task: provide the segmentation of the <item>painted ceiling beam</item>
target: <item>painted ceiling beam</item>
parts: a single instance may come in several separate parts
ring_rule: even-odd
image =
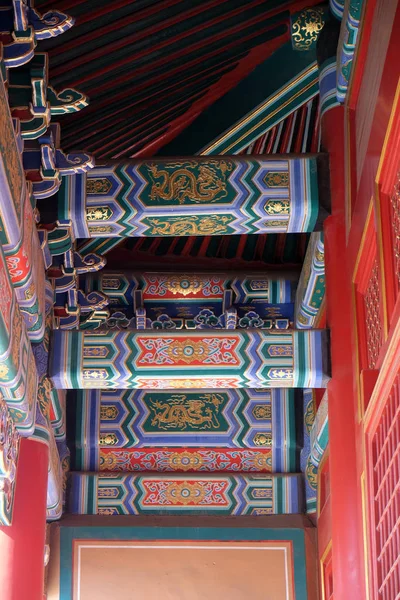
[[[317,62],[313,62],[300,73],[289,81],[254,110],[206,147],[198,153],[202,155],[231,153],[236,154],[245,148],[263,134],[267,132],[307,102],[317,95],[319,91]]]
[[[318,93],[318,72],[313,48],[306,52],[299,52],[293,49],[289,41],[274,52],[270,57],[257,67],[235,87],[202,113],[197,119],[170,143],[161,149],[160,154],[167,156],[176,155],[178,147],[181,154],[236,154]]]

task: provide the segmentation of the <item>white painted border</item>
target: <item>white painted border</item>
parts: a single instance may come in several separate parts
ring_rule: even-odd
[[[145,545],[132,543],[130,544],[78,544],[78,558],[76,585],[76,599],[75,596],[75,578],[73,572],[73,600],[82,600],[81,595],[81,550],[84,549],[147,549],[180,549],[203,550],[239,550],[268,551],[275,550],[284,551],[285,561],[285,590],[286,600],[290,600],[289,593],[289,577],[288,554],[286,546],[270,546],[266,547],[246,546],[234,546],[230,545],[218,546],[204,546],[181,544],[168,545],[150,544]],[[273,544],[273,539],[268,543]]]

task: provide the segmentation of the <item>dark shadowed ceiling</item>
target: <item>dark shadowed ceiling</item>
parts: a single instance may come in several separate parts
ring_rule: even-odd
[[[154,154],[157,149],[177,135],[207,107],[233,87],[260,63],[289,39],[289,14],[314,1],[285,2],[277,0],[36,0],[35,7],[42,13],[51,8],[57,8],[75,17],[76,25],[61,37],[41,42],[39,50],[50,52],[50,82],[58,90],[73,86],[90,97],[90,105],[80,113],[62,117],[62,147],[66,150],[77,148],[92,152],[99,162],[122,157]]]

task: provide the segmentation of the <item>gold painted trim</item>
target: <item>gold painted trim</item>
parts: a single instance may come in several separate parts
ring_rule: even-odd
[[[375,178],[374,188],[376,215],[377,229],[377,241],[379,252],[380,274],[380,278],[383,308],[383,327],[384,339],[386,342],[389,332],[389,322],[387,302],[385,269],[384,268],[385,263],[384,259],[383,236],[381,205],[381,198],[380,187],[382,170],[387,159],[387,148],[391,137],[400,98],[400,78],[399,78],[388,124],[386,131],[379,162]]]
[[[384,263],[383,234],[382,228],[381,207],[381,197],[378,180],[375,180],[374,185],[375,208],[377,247],[377,252],[379,259],[379,267],[380,291],[381,295],[380,302],[383,308],[383,341],[386,342],[388,335],[388,314],[387,305],[386,282]]]
[[[285,95],[303,79],[314,72],[318,73],[318,65],[314,63],[282,89],[252,112],[239,122],[231,129],[203,150],[198,154],[203,155],[210,153],[220,144],[233,135],[249,122],[255,118],[269,106],[278,101],[281,96]],[[248,135],[265,122],[272,117],[300,95],[312,87],[319,80],[318,75],[313,81],[300,91],[294,95],[287,101],[261,120],[256,123],[253,127],[224,150],[219,154],[226,154],[233,146],[241,141]]]
[[[357,291],[357,282],[360,263],[365,247],[367,235],[369,229],[372,216],[372,212],[374,208],[374,199],[372,196],[369,206],[365,222],[360,245],[357,255],[352,277],[352,300],[353,322],[353,326],[355,337],[355,348],[356,352],[355,359],[355,368],[356,366],[355,378],[357,401],[357,413],[358,423],[360,423],[364,417],[365,410],[364,405],[364,396],[360,370],[360,350],[358,334],[359,330],[357,316],[357,303],[356,299]]]
[[[394,383],[400,367],[400,319],[399,319],[394,330],[382,365],[379,372],[378,378],[370,399],[365,415],[364,420],[365,430],[370,429],[373,419],[378,420],[381,416],[381,411],[376,409],[379,407],[379,402],[383,397],[385,403]]]
[[[365,581],[365,586],[366,600],[370,600],[370,585],[369,564],[370,560],[369,543],[369,530],[368,507],[367,497],[366,480],[365,471],[363,471],[360,478],[361,486],[362,515],[363,527],[363,539],[364,559]],[[365,452],[364,450],[363,455],[364,463],[366,458],[365,456]],[[363,439],[365,437],[363,434]]]
[[[371,197],[367,215],[365,222],[362,236],[359,249],[356,260],[355,266],[353,270],[353,275],[352,282],[355,283],[358,272],[359,265],[364,248],[368,229],[372,213],[374,206],[374,199],[375,198]]]
[[[375,180],[378,184],[380,179],[382,169],[384,164],[387,148],[393,127],[394,123],[395,116],[397,111],[397,106],[400,101],[400,77],[397,86],[390,116],[383,144],[380,158],[376,175]]]
[[[356,72],[358,68],[358,62],[359,50],[361,46],[361,41],[364,34],[364,19],[366,3],[364,3],[359,23],[356,43],[353,55],[350,76],[348,83],[344,106],[345,110],[345,125],[348,137],[347,142],[347,151],[351,147],[350,138],[351,131],[350,120],[351,109],[349,104],[353,102],[352,94],[353,90],[353,83]],[[346,202],[345,211],[346,233],[346,241],[348,241],[348,237],[350,233],[352,218],[352,201],[351,184],[349,185],[349,180],[351,183],[351,159],[348,151],[348,175],[346,183],[346,198],[349,202]],[[348,3],[346,3],[346,8],[342,20],[342,27],[346,22],[349,9]],[[357,153],[356,155],[356,167],[357,165]],[[358,179],[358,174],[356,171],[356,176]]]
[[[260,126],[273,117],[283,109],[287,107],[294,100],[307,91],[316,83],[318,82],[318,78],[313,80],[310,84],[294,95],[291,98],[281,105],[261,121],[258,122],[249,130],[228,147],[224,150],[222,154],[229,152],[233,146],[240,142]],[[294,112],[295,108],[290,112]],[[317,91],[315,95],[317,95]]]
[[[320,565],[321,588],[321,592],[322,600],[326,600],[325,589],[324,565],[324,562],[329,553],[332,549],[332,540],[330,540],[327,545],[322,556],[319,561]]]
[[[320,516],[321,512],[321,490],[320,479],[322,471],[329,457],[329,441],[328,439],[328,444],[321,458],[318,468],[317,477],[318,475],[317,496],[317,520]],[[329,410],[328,412],[328,420],[329,418]],[[330,498],[330,494],[329,492],[329,496]]]
[[[347,98],[352,99],[352,94],[353,82],[355,75],[355,73],[358,67],[359,53],[362,42],[362,38],[364,34],[364,23],[366,7],[366,3],[364,3],[361,12],[358,28],[357,38],[353,56],[352,60],[352,64],[346,97],[346,103],[348,102]],[[346,22],[343,14],[342,22]],[[347,13],[346,16],[347,19]]]

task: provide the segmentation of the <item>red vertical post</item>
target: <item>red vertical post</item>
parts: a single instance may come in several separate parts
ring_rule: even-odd
[[[330,165],[332,208],[332,216],[327,219],[325,226],[326,285],[327,295],[327,319],[331,334],[332,379],[328,386],[329,416],[330,477],[332,533],[332,553],[334,580],[334,597],[340,599],[365,597],[363,570],[361,499],[357,466],[356,415],[355,396],[353,386],[353,359],[354,349],[350,343],[352,327],[352,300],[351,277],[347,263],[344,192],[344,108],[338,107],[329,111],[324,115],[322,124],[323,144],[330,154]]]
[[[47,446],[36,441],[25,439],[21,441],[16,480],[14,507],[12,525],[8,527],[0,527],[0,594],[1,600],[43,600],[44,588],[44,557],[46,526],[47,483],[48,473],[48,450]]]

